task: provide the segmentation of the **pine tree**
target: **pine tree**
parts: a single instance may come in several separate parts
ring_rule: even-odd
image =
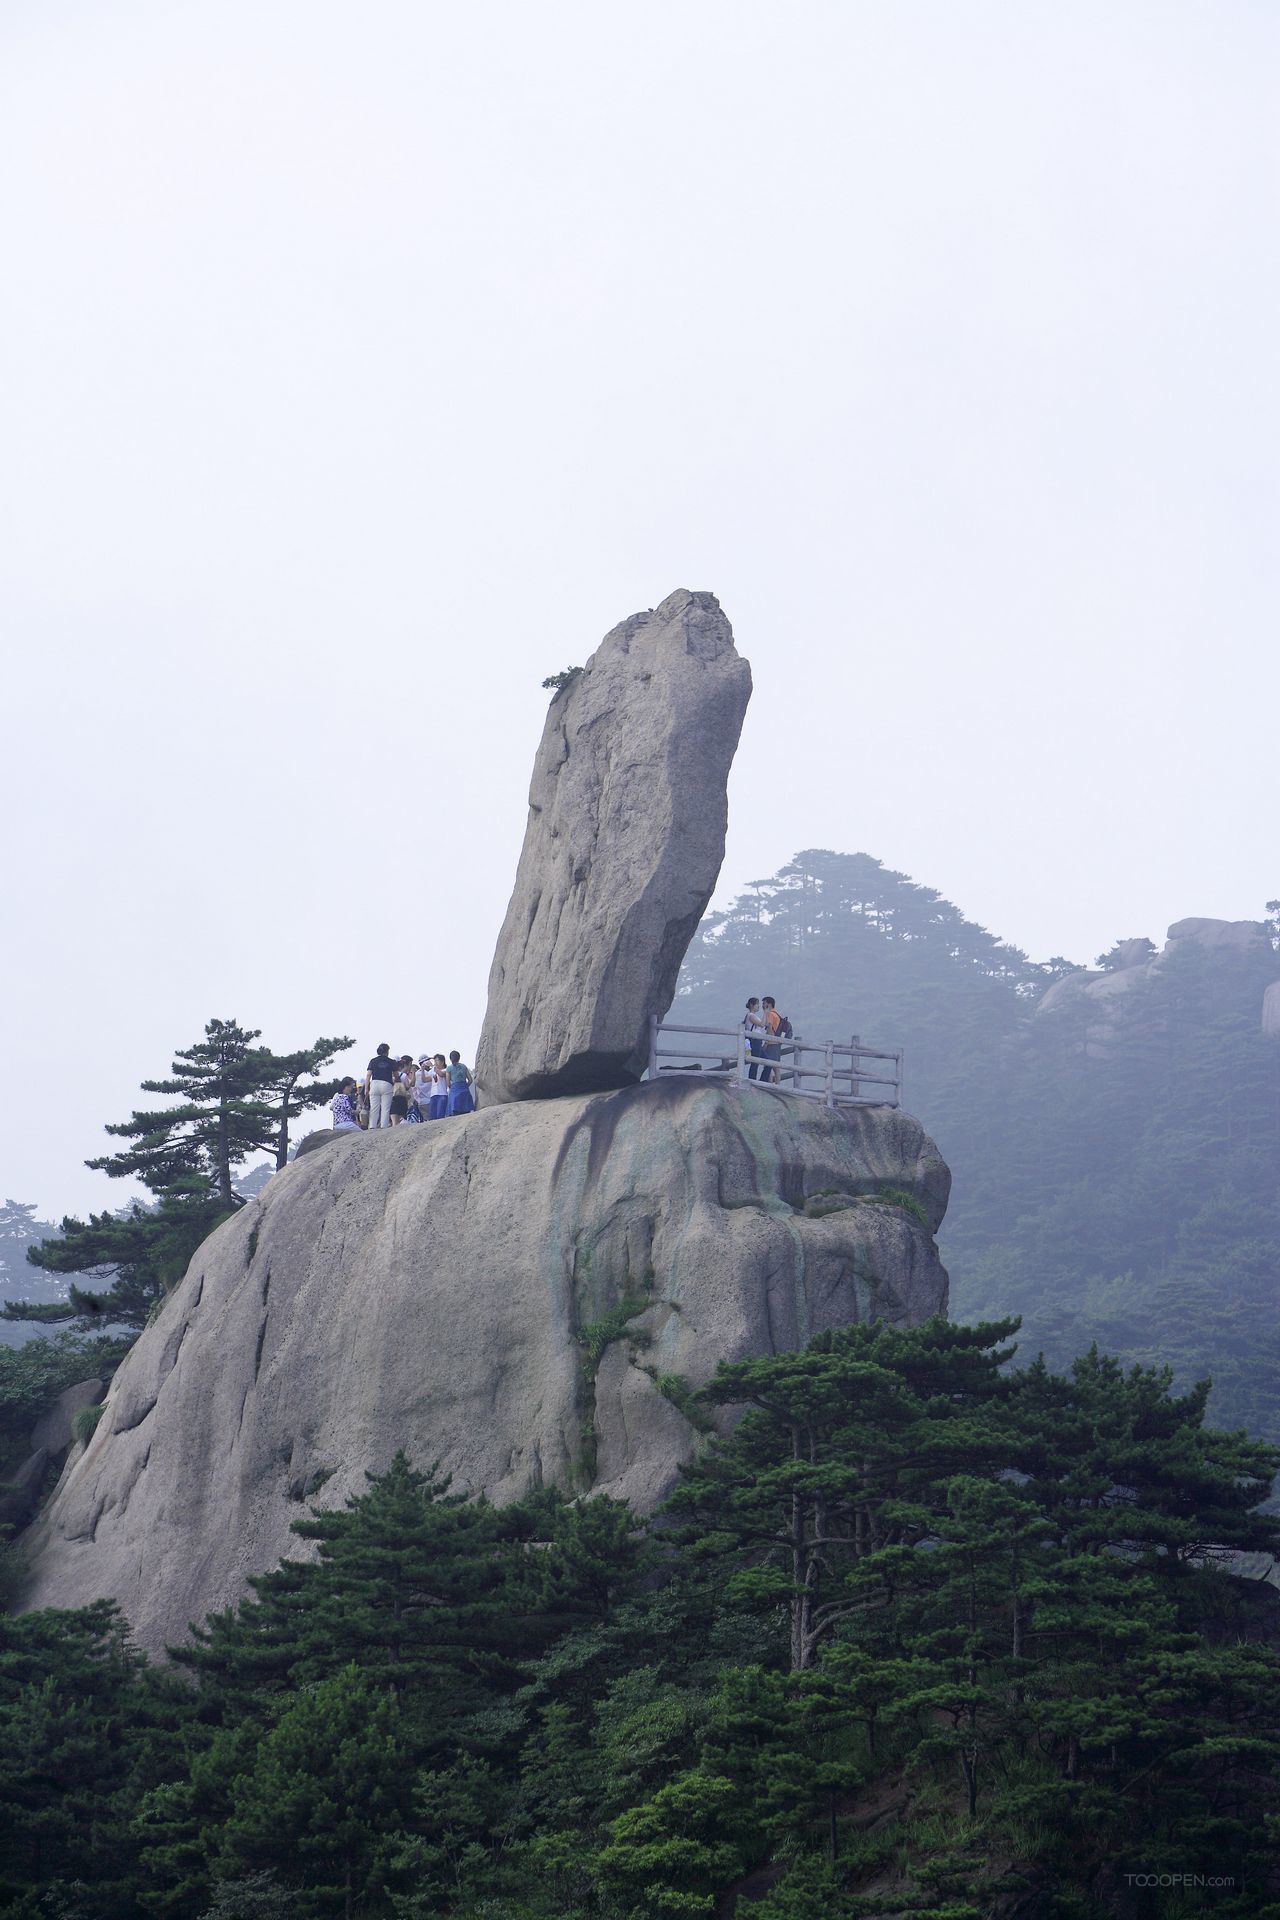
[[[0,1620],[0,1806],[0,1899],[16,1902],[37,1890],[50,1899],[65,1897],[76,1911],[77,1886],[103,1920],[127,1920],[137,1912],[137,1853],[129,1815],[139,1795],[175,1758],[178,1748],[175,1723],[182,1706],[170,1686],[145,1674],[141,1657],[129,1647],[123,1621],[112,1604],[102,1601],[73,1612],[39,1612]],[[35,1912],[59,1911],[44,1903]]]
[[[275,1057],[253,1046],[259,1030],[242,1030],[235,1021],[215,1019],[206,1024],[204,1039],[176,1053],[170,1078],[142,1081],[142,1090],[177,1098],[178,1105],[134,1113],[129,1121],[107,1125],[106,1131],[135,1143],[117,1153],[92,1159],[86,1163],[115,1177],[136,1176],[154,1193],[173,1192],[175,1183],[196,1178],[210,1180],[225,1211],[235,1208],[233,1172],[245,1159],[274,1145],[276,1117],[271,1099],[266,1098]]]
[[[275,1102],[275,1163],[278,1171],[288,1163],[291,1124],[305,1112],[330,1101],[340,1088],[340,1078],[316,1079],[317,1075],[339,1054],[354,1044],[352,1038],[344,1037],[318,1038],[309,1048],[282,1055],[262,1051],[258,1073],[258,1085]]]
[[[273,1870],[283,1885],[295,1889],[295,1911],[320,1920],[366,1912],[385,1895],[394,1842],[410,1812],[412,1776],[409,1751],[395,1703],[351,1664],[299,1694],[257,1744],[248,1769],[233,1780],[228,1815],[214,1843],[214,1866],[224,1879],[253,1870]]]
[[[47,1271],[73,1275],[86,1284],[97,1279],[98,1285],[70,1283],[66,1300],[55,1303],[18,1302],[5,1304],[3,1318],[71,1323],[84,1333],[113,1326],[141,1330],[158,1301],[180,1281],[195,1250],[228,1214],[215,1188],[202,1174],[182,1176],[149,1207],[135,1203],[117,1213],[92,1214],[87,1221],[67,1216],[60,1224],[58,1235],[28,1250],[28,1262]]]
[[[278,1569],[250,1581],[254,1598],[208,1620],[174,1657],[196,1671],[204,1695],[225,1718],[261,1708],[280,1691],[314,1683],[352,1660],[365,1678],[402,1702],[424,1757],[446,1748],[463,1722],[516,1691],[528,1662],[574,1623],[598,1617],[611,1589],[625,1586],[638,1562],[634,1524],[616,1502],[595,1502],[581,1511],[554,1497],[501,1509],[450,1491],[449,1478],[415,1470],[400,1452],[384,1475],[367,1475],[367,1490],[336,1511],[315,1511],[294,1523],[294,1532],[320,1549],[314,1561],[284,1560]]]
[[[820,1645],[848,1617],[887,1605],[896,1560],[929,1534],[938,1487],[948,1467],[991,1466],[1008,1458],[1008,1441],[986,1415],[1002,1389],[997,1370],[1013,1349],[999,1346],[1015,1328],[1013,1321],[960,1329],[938,1316],[905,1333],[874,1321],[820,1335],[803,1352],[723,1365],[703,1393],[709,1402],[749,1409],[733,1432],[685,1470],[666,1507],[689,1521],[681,1536],[705,1557],[752,1555],[730,1579],[733,1599],[766,1608],[784,1604],[789,1614],[792,1668],[811,1668]]]
[[[178,1282],[201,1241],[242,1203],[233,1185],[235,1170],[256,1152],[271,1152],[278,1168],[287,1162],[290,1125],[302,1112],[331,1096],[336,1084],[313,1078],[349,1042],[345,1037],[318,1039],[313,1046],[284,1056],[254,1045],[259,1031],[241,1029],[235,1021],[210,1020],[202,1040],[177,1053],[170,1078],[144,1081],[142,1090],[175,1098],[178,1104],[134,1113],[129,1121],[107,1125],[106,1132],[133,1142],[120,1152],[91,1159],[86,1165],[113,1178],[139,1178],[155,1198],[149,1206],[134,1204],[120,1213],[64,1218],[57,1236],[27,1249],[28,1263],[50,1272],[102,1278],[101,1291],[72,1284],[67,1300],[58,1303],[8,1302],[3,1308],[5,1318],[49,1321],[72,1320],[86,1329],[111,1323],[140,1329],[162,1294]]]

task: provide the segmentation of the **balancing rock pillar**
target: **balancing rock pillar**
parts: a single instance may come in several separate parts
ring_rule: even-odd
[[[731,628],[714,595],[681,590],[616,627],[552,701],[531,778],[529,818],[514,889],[491,968],[487,1009],[475,1065],[482,1106],[621,1088],[636,1083],[646,1065],[649,1016],[669,1009],[681,962],[713,891],[723,857],[727,816],[727,780],[751,689],[750,665],[736,651]]]

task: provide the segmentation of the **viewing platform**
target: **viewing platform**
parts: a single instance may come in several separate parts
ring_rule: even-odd
[[[740,1027],[725,1028],[681,1025],[650,1016],[648,1077],[655,1080],[660,1074],[693,1073],[746,1086],[776,1086],[801,1097],[821,1101],[829,1108],[875,1105],[901,1107],[903,1083],[903,1050],[866,1046],[856,1034],[848,1042],[806,1041],[798,1035],[766,1043],[780,1056],[772,1059],[752,1052],[747,1033]],[[663,1046],[664,1039],[682,1036],[675,1046]]]

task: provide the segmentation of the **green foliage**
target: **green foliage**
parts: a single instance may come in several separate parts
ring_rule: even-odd
[[[5,1303],[5,1318],[49,1321],[72,1320],[84,1330],[118,1324],[140,1330],[185,1272],[192,1255],[210,1233],[242,1204],[233,1187],[233,1174],[252,1154],[269,1151],[280,1168],[287,1160],[290,1123],[304,1111],[330,1097],[338,1083],[312,1077],[351,1041],[345,1037],[318,1039],[312,1047],[281,1056],[255,1045],[258,1030],[242,1030],[235,1021],[211,1020],[202,1040],[177,1053],[169,1079],[143,1081],[142,1090],[170,1097],[176,1104],[133,1114],[129,1121],[109,1124],[105,1130],[132,1143],[117,1153],[91,1159],[86,1164],[115,1178],[137,1177],[154,1197],[152,1205],[62,1221],[58,1236],[27,1247],[27,1262],[46,1271],[78,1275],[98,1272],[105,1283],[100,1293],[73,1284],[65,1303]]]
[[[596,1376],[603,1357],[609,1346],[627,1334],[631,1322],[651,1304],[650,1296],[627,1293],[598,1320],[578,1324],[573,1339],[579,1351],[576,1389],[578,1420],[578,1443],[575,1471],[576,1483],[586,1489],[594,1482],[596,1461],[595,1403]],[[634,1347],[648,1345],[649,1335],[636,1330],[630,1336]]]
[[[71,1424],[73,1436],[76,1443],[85,1447],[96,1430],[103,1412],[103,1404],[99,1404],[78,1409],[72,1418]]]
[[[256,1152],[270,1151],[281,1165],[287,1155],[288,1119],[327,1096],[329,1082],[302,1090],[298,1083],[352,1043],[347,1037],[318,1040],[312,1048],[283,1056],[253,1045],[259,1031],[241,1029],[233,1019],[208,1021],[202,1039],[176,1053],[169,1079],[143,1080],[142,1090],[176,1099],[177,1105],[135,1113],[126,1122],[107,1124],[106,1131],[133,1143],[119,1152],[86,1162],[114,1177],[137,1176],[154,1194],[172,1193],[181,1182],[204,1180],[214,1188],[225,1210],[237,1204],[232,1182],[235,1169]]]
[[[60,1222],[59,1236],[29,1250],[28,1261],[46,1271],[101,1276],[101,1290],[71,1284],[67,1301],[56,1306],[7,1303],[4,1318],[70,1322],[83,1332],[122,1326],[139,1332],[185,1272],[192,1255],[207,1236],[230,1215],[209,1179],[197,1174],[182,1177],[151,1206],[133,1205],[121,1213],[92,1215],[85,1221],[69,1217]]]
[[[213,1900],[201,1920],[287,1920],[287,1916],[301,1911],[296,1894],[281,1886],[272,1870],[259,1870],[236,1878],[218,1881],[215,1885]]]
[[[248,1769],[232,1781],[227,1816],[211,1849],[215,1868],[224,1876],[256,1870],[274,1872],[296,1888],[296,1911],[307,1916],[339,1915],[377,1901],[387,1890],[392,1838],[409,1816],[411,1795],[410,1746],[396,1700],[353,1664],[306,1689],[290,1703],[256,1743]]]
[[[56,1235],[53,1223],[37,1219],[35,1205],[6,1198],[0,1206],[0,1308],[32,1291],[33,1276],[27,1261],[27,1250]],[[43,1283],[44,1298],[37,1305],[60,1307],[65,1289],[51,1281]]]
[[[6,1818],[0,1822],[0,1901],[18,1901],[39,1892],[44,1902],[34,1912],[86,1911],[105,1920],[125,1920],[136,1912],[137,1847],[131,1832],[131,1813],[151,1782],[180,1762],[175,1723],[185,1707],[173,1685],[147,1672],[128,1644],[122,1620],[111,1603],[100,1602],[75,1612],[42,1612],[0,1619],[0,1795]],[[86,1889],[92,1897],[87,1909],[75,1904]]]
[[[1141,964],[1155,957],[1157,950],[1150,938],[1142,937],[1118,941],[1108,950],[1097,957],[1094,963],[1096,967],[1108,971],[1117,970],[1123,958],[1129,965]]]
[[[1206,1426],[1204,1388],[1178,1395],[1165,1372],[1086,1353],[1067,1374],[1008,1366],[1010,1322],[972,1328],[937,1321],[910,1331],[874,1324],[820,1337],[807,1350],[725,1366],[705,1394],[740,1417],[686,1472],[649,1545],[623,1505],[538,1492],[499,1511],[398,1458],[340,1511],[309,1514],[296,1528],[316,1553],[259,1578],[242,1606],[213,1618],[181,1658],[189,1685],[151,1672],[130,1650],[113,1607],[0,1622],[0,1904],[19,1917],[307,1920],[709,1920],[734,1897],[768,1920],[868,1920],[876,1914],[979,1920],[1034,1898],[1037,1911],[1103,1920],[1117,1874],[1171,1872],[1230,1876],[1213,1903],[1222,1920],[1248,1920],[1264,1909],[1280,1803],[1280,1629],[1273,1591],[1220,1572],[1222,1551],[1280,1552],[1280,1522],[1259,1510],[1277,1454],[1243,1434]]]
[[[658,1789],[649,1799],[617,1816],[598,1855],[595,1871],[602,1888],[619,1895],[633,1913],[657,1920],[679,1915],[694,1920],[713,1914],[717,1893],[742,1872],[746,1862],[744,1809],[733,1781],[698,1767],[689,1769]]]
[[[1013,1349],[1002,1346],[1016,1322],[961,1329],[937,1316],[908,1334],[874,1321],[822,1334],[802,1353],[722,1365],[703,1392],[707,1402],[746,1409],[733,1433],[686,1468],[667,1508],[685,1520],[679,1536],[694,1554],[726,1563],[727,1590],[740,1605],[788,1610],[792,1668],[811,1668],[821,1646],[846,1620],[886,1606],[904,1557],[935,1533],[944,1467],[963,1458],[994,1473],[1013,1459],[1008,1436],[990,1410],[1004,1390],[998,1369]],[[742,1559],[746,1545],[765,1550]]]
[[[598,1320],[580,1325],[575,1331],[574,1339],[580,1353],[582,1370],[593,1379],[607,1348],[626,1334],[631,1321],[644,1312],[651,1302],[649,1297],[627,1293]],[[632,1335],[637,1342],[643,1344],[643,1335]]]
[[[232,1714],[316,1682],[354,1660],[363,1676],[397,1694],[413,1693],[423,1752],[447,1748],[462,1722],[515,1690],[524,1661],[577,1618],[594,1616],[637,1561],[634,1529],[624,1509],[606,1500],[578,1508],[549,1493],[500,1510],[450,1491],[449,1478],[414,1470],[401,1454],[341,1511],[315,1512],[293,1522],[293,1531],[319,1549],[315,1561],[284,1560],[278,1569],[250,1581],[254,1598],[211,1618],[176,1656]]]
[[[700,1433],[714,1432],[714,1421],[699,1397],[698,1391],[680,1374],[668,1371],[663,1372],[646,1366],[644,1370],[653,1381],[659,1392],[678,1409],[687,1421]]]
[[[906,1190],[889,1185],[880,1188],[876,1194],[864,1197],[868,1200],[895,1207],[907,1213],[928,1231],[930,1225],[929,1218],[923,1207],[914,1195]]]
[[[128,1341],[65,1331],[50,1337],[30,1340],[18,1348],[0,1347],[0,1465],[16,1463],[27,1454],[30,1429],[51,1402],[71,1384],[96,1375],[110,1374],[127,1348]]]
[[[824,1189],[807,1196],[804,1203],[804,1215],[809,1218],[822,1218],[834,1213],[865,1205],[882,1205],[895,1207],[907,1213],[927,1231],[932,1231],[929,1216],[916,1197],[907,1190],[886,1184],[871,1193],[856,1194],[841,1190]]]
[[[541,684],[544,690],[551,690],[556,694],[569,685],[582,671],[581,667],[574,666],[551,675],[544,679]]]

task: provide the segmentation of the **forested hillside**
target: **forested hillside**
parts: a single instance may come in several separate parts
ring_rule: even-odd
[[[53,1223],[37,1219],[35,1205],[6,1199],[0,1207],[0,1310],[7,1303],[30,1299],[42,1304],[53,1305],[66,1299],[69,1283],[65,1277],[42,1274],[26,1262],[27,1249],[55,1236],[59,1230]],[[31,1337],[32,1325],[0,1319],[0,1345],[19,1346]]]
[[[1066,985],[1041,1012],[1045,992],[1071,970],[1060,956],[1040,965],[967,919],[953,904],[868,856],[808,851],[705,923],[687,958],[674,1017],[733,1025],[748,993],[773,993],[801,1036],[876,1041],[906,1047],[906,1104],[935,1137],[955,1176],[941,1247],[952,1276],[952,1314],[964,1320],[1013,1311],[1022,1315],[1021,1362],[1041,1348],[1060,1366],[1094,1342],[1123,1359],[1172,1364],[1181,1385],[1211,1373],[1213,1418],[1280,1438],[1280,1339],[1273,1314],[1280,1260],[1280,1042],[1260,1031],[1262,992],[1280,973],[1274,939],[1236,948],[1181,941],[1100,1014],[1096,997]]]
[[[342,1510],[300,1512],[295,1528],[315,1557],[287,1559],[177,1652],[187,1681],[133,1653],[109,1603],[0,1621],[0,1911],[26,1920],[572,1920],[1014,1920],[1173,1920],[1185,1875],[1223,1920],[1274,1914],[1280,1668],[1274,1590],[1215,1570],[1224,1546],[1265,1555],[1280,1549],[1280,1521],[1256,1510],[1276,1468],[1276,1451],[1205,1426],[1202,1394],[1171,1396],[1166,1377],[1090,1357],[1064,1375],[1008,1368],[1007,1325],[961,1328],[939,1318],[905,1331],[869,1323],[818,1336],[808,1349],[725,1366],[699,1400],[745,1407],[741,1423],[684,1472],[656,1530],[608,1497],[573,1503],[545,1489],[500,1508],[465,1499],[400,1457]]]

